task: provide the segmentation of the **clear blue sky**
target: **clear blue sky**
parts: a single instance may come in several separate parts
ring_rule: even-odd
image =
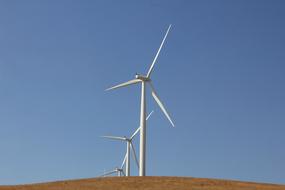
[[[153,72],[154,85],[173,118],[177,128],[172,128],[153,100],[148,94],[148,111],[155,110],[154,114],[148,123],[147,175],[162,175],[219,178],[276,183],[285,183],[285,73],[285,1],[211,1],[110,1],[0,1],[0,184],[16,184],[78,178],[94,177],[121,164],[125,150],[125,144],[103,140],[99,135],[130,135],[139,124],[140,88],[135,86],[110,92],[104,91],[108,86],[134,78],[135,72],[146,73],[169,23],[174,24]]]

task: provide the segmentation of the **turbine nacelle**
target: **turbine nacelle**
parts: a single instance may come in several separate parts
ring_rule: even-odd
[[[136,73],[135,78],[138,79],[142,80],[143,81],[150,81],[150,78],[146,77],[148,76],[141,75]]]
[[[125,136],[123,137],[124,139],[124,141],[131,142],[133,140]]]

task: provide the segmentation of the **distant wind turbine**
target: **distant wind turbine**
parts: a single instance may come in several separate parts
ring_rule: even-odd
[[[107,138],[109,139],[123,141],[127,143],[127,146],[125,158],[123,162],[123,165],[126,164],[126,167],[125,172],[126,176],[130,176],[130,152],[132,152],[133,158],[135,160],[136,164],[138,167],[139,169],[139,163],[136,154],[135,149],[132,142],[133,139],[139,131],[140,129],[140,127],[138,127],[136,131],[128,138],[124,136],[125,137],[111,136],[102,136],[103,138]],[[148,116],[146,119],[147,120],[149,119],[153,112],[153,110]]]
[[[126,176],[123,170],[123,168],[116,167],[115,169],[111,171],[106,173],[104,171],[104,174],[99,177],[104,177],[112,175],[115,173],[117,174],[117,176],[121,177],[122,176]]]
[[[115,173],[118,175],[116,176],[126,176],[126,175],[123,169],[124,165],[126,161],[126,156],[125,156],[121,165],[121,167],[116,167],[112,170],[106,173],[104,168],[104,174],[99,176],[100,177],[104,177],[112,175]]]
[[[171,119],[162,102],[159,98],[152,84],[151,79],[150,77],[157,59],[163,45],[171,27],[171,25],[170,24],[160,46],[158,50],[150,67],[146,76],[138,74],[135,75],[135,79],[120,84],[107,89],[105,90],[110,90],[118,88],[127,86],[132,84],[141,83],[141,107],[140,112],[141,110],[140,117],[140,162],[139,175],[141,176],[145,176],[146,174],[146,84],[149,84],[151,89],[151,93],[154,99],[157,103],[173,127],[174,127],[174,124]]]

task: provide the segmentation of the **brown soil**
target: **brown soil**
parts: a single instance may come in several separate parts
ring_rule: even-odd
[[[225,180],[207,179],[200,178],[180,177],[107,177],[103,178],[99,178],[76,180],[72,180],[55,182],[36,184],[25,185],[7,186],[0,186],[0,190],[128,190],[132,189],[141,190],[285,190],[285,185],[280,185],[268,184],[245,182]]]

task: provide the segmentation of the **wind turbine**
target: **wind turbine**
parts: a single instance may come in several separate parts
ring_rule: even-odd
[[[105,173],[99,177],[104,177],[109,176],[115,173],[117,173],[117,176],[122,177],[120,176],[125,176],[125,174],[123,170],[123,168],[116,167],[115,169],[109,172]]]
[[[133,139],[139,131],[140,129],[140,127],[138,127],[136,131],[130,136],[132,137],[127,138],[126,136],[122,137],[114,136],[102,136],[103,138],[107,138],[109,139],[123,141],[127,143],[127,146],[125,158],[122,167],[126,162],[126,176],[130,176],[130,152],[132,152],[133,158],[135,160],[136,164],[138,167],[139,169],[139,164],[134,147],[132,141]],[[148,115],[149,116],[145,119],[148,120],[151,115],[152,115],[153,111]]]
[[[120,84],[107,89],[105,90],[110,90],[119,88],[138,83],[141,83],[141,98],[140,119],[140,162],[139,175],[141,176],[145,176],[146,174],[146,121],[146,84],[149,84],[151,89],[151,93],[154,99],[157,103],[173,127],[174,127],[174,124],[171,119],[163,104],[159,98],[152,84],[151,79],[150,77],[159,54],[167,36],[171,27],[171,25],[170,24],[165,35],[155,56],[149,69],[146,75],[135,74],[135,79],[131,80]]]
[[[106,173],[105,172],[105,168],[104,170],[104,174],[98,177],[105,177],[111,175],[115,173],[117,173],[117,176],[126,176],[126,175],[123,169],[124,165],[126,161],[126,154],[121,165],[121,167],[116,167],[112,170]]]

